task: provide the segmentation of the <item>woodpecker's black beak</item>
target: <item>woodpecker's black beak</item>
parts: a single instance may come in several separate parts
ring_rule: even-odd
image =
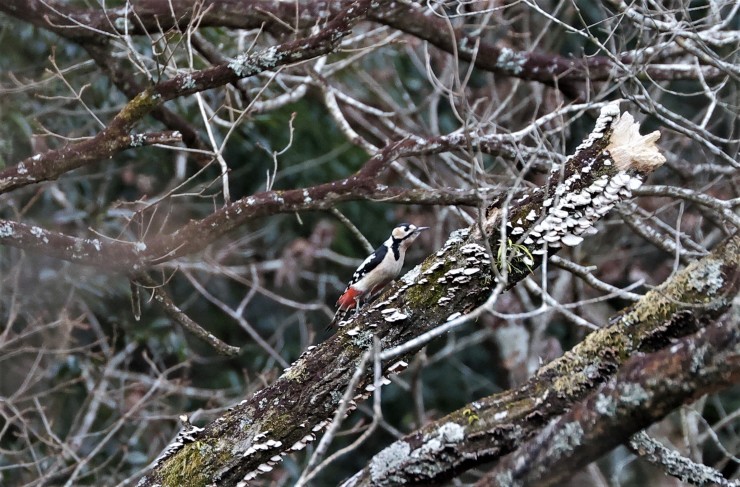
[[[430,228],[431,227],[417,227],[415,231],[415,233],[419,233]]]

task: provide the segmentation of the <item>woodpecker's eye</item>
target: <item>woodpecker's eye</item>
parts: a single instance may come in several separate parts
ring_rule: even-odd
[[[403,240],[412,234],[416,229],[416,225],[405,223],[403,223],[398,225],[393,229],[392,234],[393,238],[399,240]]]

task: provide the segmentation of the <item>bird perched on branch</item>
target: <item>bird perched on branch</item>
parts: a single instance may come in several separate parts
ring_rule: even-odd
[[[358,311],[363,304],[373,299],[385,286],[396,278],[402,269],[406,250],[426,227],[418,227],[412,224],[402,223],[394,228],[390,236],[386,241],[364,260],[354,273],[344,292],[337,301],[337,311],[327,328],[347,317],[352,310]]]

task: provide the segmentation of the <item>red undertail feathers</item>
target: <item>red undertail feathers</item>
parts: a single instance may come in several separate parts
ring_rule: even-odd
[[[337,302],[338,309],[342,310],[346,310],[354,308],[357,304],[357,300],[362,294],[361,292],[354,288],[350,286],[340,297]]]

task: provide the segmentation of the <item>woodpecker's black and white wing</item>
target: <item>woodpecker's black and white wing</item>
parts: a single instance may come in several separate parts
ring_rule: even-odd
[[[384,244],[376,249],[373,253],[369,255],[355,271],[349,283],[348,287],[358,283],[381,264],[388,254],[388,247]]]

